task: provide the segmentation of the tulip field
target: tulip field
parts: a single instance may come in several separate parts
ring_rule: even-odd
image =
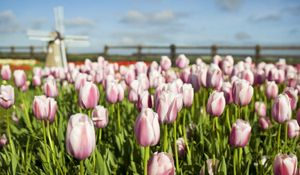
[[[291,175],[300,174],[297,158],[300,154],[300,105],[298,100],[300,93],[300,65],[288,65],[284,58],[272,63],[254,62],[249,56],[242,61],[235,60],[232,56],[215,56],[211,63],[205,63],[199,57],[193,65],[185,55],[179,55],[174,66],[168,56],[162,56],[160,60],[149,63],[139,62],[126,66],[108,62],[101,56],[94,63],[87,58],[82,66],[69,63],[67,67],[35,67],[31,70],[14,70],[8,65],[1,65],[0,88],[0,174],[45,174],[49,175],[66,174],[99,174],[103,175],[136,174],[161,175],[186,174],[227,174],[231,175],[262,174]]]

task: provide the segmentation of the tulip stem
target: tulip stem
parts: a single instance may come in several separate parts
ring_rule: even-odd
[[[98,142],[100,145],[101,141],[102,133],[102,128],[99,128],[98,138]]]
[[[83,165],[84,160],[80,160],[80,174],[83,175],[84,175],[84,163]]]
[[[287,146],[287,145],[288,139],[287,141],[288,133],[288,125],[289,124],[285,123],[285,146]]]
[[[280,141],[281,137],[280,139],[281,133],[281,124],[279,124],[278,135],[277,133],[278,137],[277,142],[278,151],[279,151],[281,140]]]
[[[187,151],[187,157],[188,165],[191,165],[191,156],[188,143],[187,139],[186,130],[186,123],[185,125],[186,119],[186,113],[187,109],[184,109],[183,124],[183,133],[184,141],[186,145]]]
[[[237,153],[238,155],[237,150],[238,152],[237,148],[234,148],[234,152],[233,163],[233,174],[236,175],[237,173],[236,174],[236,169],[237,163],[236,165],[237,157]]]
[[[176,141],[177,139],[176,133],[177,135],[176,131],[177,127],[176,129],[176,121],[175,119],[173,126],[173,130],[174,142],[173,140],[174,144],[174,149],[175,155],[176,167],[176,171],[178,175],[180,171],[180,169],[178,159],[178,154]]]
[[[121,104],[117,103],[117,119],[118,129],[119,133],[121,131],[121,127],[120,114],[120,105]]]
[[[147,175],[147,163],[149,155],[148,157],[149,153],[150,150],[148,145],[146,148],[145,146],[144,153],[144,175]]]
[[[164,135],[163,150],[165,152],[167,152],[168,144],[168,131],[167,124],[165,124],[164,127]]]
[[[51,154],[53,159],[53,163],[55,164],[55,154],[52,141],[51,137],[50,128],[50,124],[48,120],[47,123],[47,133],[50,146],[52,154],[51,152]]]
[[[11,158],[13,162],[14,160],[14,157],[16,157],[15,147],[13,141],[11,137],[10,126],[10,116],[8,110],[9,109],[6,109],[6,113],[7,125],[7,133],[9,141],[8,139],[8,141],[10,146],[11,152],[12,150],[12,155],[11,155],[12,157]],[[14,167],[13,169],[13,164],[14,162],[12,164],[12,170],[13,174],[15,174]]]

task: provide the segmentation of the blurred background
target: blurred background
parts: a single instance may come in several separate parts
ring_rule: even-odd
[[[54,8],[58,6],[63,7],[63,16],[64,35],[72,35],[87,36],[89,45],[84,46],[66,45],[67,61],[80,61],[86,58],[95,59],[101,54],[111,61],[130,60],[141,60],[145,61],[159,59],[161,55],[167,55],[174,59],[178,54],[183,53],[193,60],[198,57],[208,60],[215,55],[232,55],[236,58],[243,58],[249,55],[256,60],[276,61],[283,56],[289,62],[300,62],[300,0],[254,0],[250,1],[242,0],[213,0],[209,1],[191,0],[122,0],[100,1],[92,0],[40,1],[28,0],[24,1],[10,0],[2,0],[0,8],[0,56],[2,61],[10,59],[32,60],[44,62],[47,52],[48,41],[30,40],[27,31],[38,31],[49,32],[56,31],[55,24]]]

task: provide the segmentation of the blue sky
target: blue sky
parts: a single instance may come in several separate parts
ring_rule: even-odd
[[[41,1],[29,0],[1,0],[0,11],[0,45],[47,45],[44,42],[29,40],[26,35],[26,29],[32,29],[46,31],[50,31],[54,29],[54,20],[53,7],[60,6],[64,6],[65,24],[65,34],[72,34],[88,35],[90,38],[91,46],[83,50],[94,51],[102,51],[104,44],[120,44],[124,45],[133,44],[156,45],[168,45],[172,43],[180,45],[236,44],[241,45],[266,44],[300,44],[300,0],[212,0],[208,1],[200,0],[115,0],[108,1],[85,0],[68,0],[64,1],[58,0]]]

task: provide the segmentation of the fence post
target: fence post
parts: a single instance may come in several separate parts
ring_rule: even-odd
[[[175,64],[176,54],[176,46],[173,44],[171,44],[170,47],[170,55],[173,66]]]
[[[32,46],[30,46],[30,57],[33,58],[34,58],[34,47]]]
[[[261,49],[260,45],[256,45],[255,48],[255,57],[256,61],[258,61],[260,57],[260,53]]]
[[[141,60],[142,52],[142,47],[143,46],[139,45],[137,47],[137,59],[140,60]]]
[[[216,45],[212,45],[211,48],[211,55],[212,59],[216,54],[217,56],[217,46]]]
[[[105,56],[109,54],[108,53],[109,48],[106,44],[104,47],[104,53],[103,53]]]
[[[12,54],[16,53],[15,52],[15,47],[13,46],[10,47],[11,53]]]

